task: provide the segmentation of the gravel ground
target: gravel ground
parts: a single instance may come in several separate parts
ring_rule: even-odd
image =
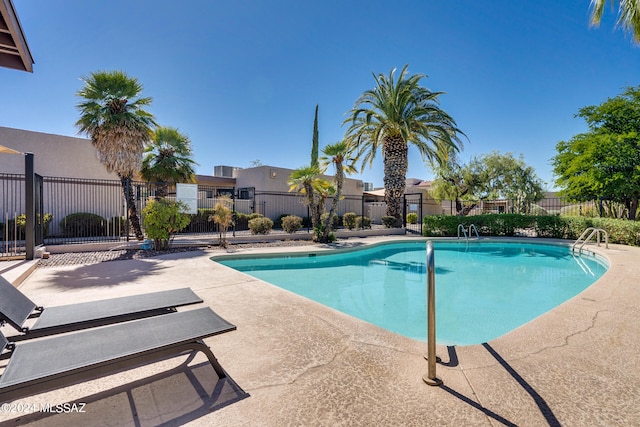
[[[112,261],[148,258],[169,253],[196,251],[203,251],[204,247],[181,247],[169,249],[168,251],[142,250],[140,249],[130,250],[122,249],[116,250],[92,252],[83,252],[56,254],[50,254],[49,259],[40,259],[38,263],[39,268],[53,267],[82,264],[84,265]],[[254,243],[230,244],[228,250],[243,248],[274,247],[300,246],[315,245],[315,243],[305,240],[288,240],[265,243]],[[225,250],[215,245],[205,248],[209,250]]]

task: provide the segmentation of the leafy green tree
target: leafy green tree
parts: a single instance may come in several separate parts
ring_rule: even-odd
[[[165,199],[153,200],[148,203],[143,210],[145,230],[149,238],[154,240],[154,248],[157,250],[167,250],[171,240],[175,234],[187,226],[190,222],[190,217],[186,214],[182,213],[187,207],[181,202],[176,202]]]
[[[457,152],[461,148],[460,131],[452,118],[438,106],[438,98],[443,92],[433,92],[421,86],[419,81],[427,76],[420,74],[408,75],[408,65],[405,65],[397,79],[395,75],[396,69],[392,69],[388,76],[382,74],[374,75],[376,85],[373,89],[365,91],[356,101],[345,122],[350,124],[346,134],[354,141],[355,157],[362,160],[362,166],[373,163],[378,151],[383,151],[385,201],[387,205],[387,215],[396,218],[396,227],[402,226],[402,198],[405,190],[409,143],[417,147],[422,157],[430,162],[444,163],[451,151]]]
[[[342,197],[342,190],[345,178],[345,174],[355,173],[354,160],[351,156],[351,146],[347,140],[343,140],[338,143],[326,146],[323,150],[323,155],[320,160],[324,173],[331,164],[335,168],[334,183],[335,192],[332,197],[331,207],[328,215],[322,226],[322,234],[320,238],[321,243],[329,241],[331,232],[333,227],[333,218],[336,214],[339,201]]]
[[[615,202],[624,204],[629,220],[635,220],[640,196],[640,133],[630,132],[618,135],[605,133],[590,132],[577,135],[567,142],[560,141],[556,146],[558,153],[553,160],[554,171],[557,177],[556,184],[563,189],[561,193],[570,200],[582,202],[603,199],[609,202]]]
[[[496,150],[488,154],[476,156],[466,165],[459,165],[454,158],[436,170],[437,177],[433,184],[432,195],[438,200],[456,200],[457,215],[466,215],[476,206],[478,201],[483,200],[510,199],[516,201],[516,207],[519,213],[527,213],[531,203],[541,200],[544,195],[543,183],[537,176],[533,167],[527,165],[522,157],[515,158],[512,153],[502,154]]]
[[[192,158],[193,154],[190,139],[173,127],[158,127],[153,133],[151,142],[146,148],[140,172],[144,180],[157,183],[156,200],[167,196],[169,183],[188,182],[195,182],[194,169],[195,162]]]
[[[584,201],[599,199],[623,204],[627,210],[629,219],[635,220],[640,194],[640,86],[626,88],[621,95],[608,99],[600,105],[581,108],[576,116],[583,118],[587,123],[589,131],[575,136],[566,142],[562,141],[557,144],[557,155],[552,159],[557,185],[562,188],[561,193],[571,200]]]
[[[616,25],[632,35],[636,44],[640,44],[640,0],[618,0],[619,5],[618,14],[618,19]],[[606,0],[591,0],[591,24],[596,27],[599,26],[606,2]],[[615,4],[615,0],[610,1],[612,8]]]
[[[153,116],[144,109],[151,104],[152,99],[148,97],[141,97],[142,86],[137,79],[127,76],[123,71],[99,71],[82,78],[85,86],[76,93],[82,100],[76,105],[81,116],[75,124],[80,133],[88,135],[97,150],[101,162],[109,172],[114,172],[119,176],[125,195],[131,226],[137,238],[141,240],[143,236],[133,194],[130,190],[131,179],[140,166],[144,147],[151,139],[152,128],[156,125]]]

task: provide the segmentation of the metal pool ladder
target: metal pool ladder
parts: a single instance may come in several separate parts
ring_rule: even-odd
[[[479,238],[479,235],[476,226],[473,224],[469,225],[468,230],[468,234],[463,224],[459,224],[458,226],[457,233],[458,240],[460,237],[460,233],[462,230],[462,233],[467,240],[472,236],[472,231],[475,232],[476,238],[480,239]]]
[[[589,227],[584,231],[581,235],[573,244],[571,248],[573,253],[579,244],[579,253],[581,253],[584,245],[591,239],[596,235],[597,246],[600,246],[601,238],[603,234],[604,236],[605,246],[608,250],[608,235],[607,231],[599,228]]]

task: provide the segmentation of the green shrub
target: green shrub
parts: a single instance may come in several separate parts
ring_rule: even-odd
[[[395,227],[396,223],[396,218],[392,216],[384,216],[381,218],[383,225],[387,228],[391,228]]]
[[[213,209],[198,209],[196,214],[189,214],[190,222],[181,232],[187,233],[206,232],[214,232],[216,229],[216,224],[208,219],[213,213]]]
[[[126,217],[117,216],[110,219],[106,233],[109,236],[125,236],[127,233],[127,228]]]
[[[142,212],[144,220],[143,220],[145,232],[149,238],[154,240],[154,248],[157,250],[164,250],[168,249],[170,241],[173,235],[187,226],[190,221],[190,216],[181,212],[187,207],[181,202],[176,202],[165,199],[159,200],[151,200],[145,207]]]
[[[96,214],[84,212],[80,212],[67,215],[61,220],[60,224],[63,233],[65,237],[82,237],[103,236],[105,235],[106,219]]]
[[[326,243],[331,243],[335,241],[336,237],[334,233],[330,232],[328,236],[326,241],[323,241],[323,235],[324,227],[322,224],[314,228],[314,236],[313,241],[317,242]]]
[[[432,216],[425,216],[423,219],[423,235],[427,237],[434,236],[456,236],[458,224],[461,222],[462,217],[454,216],[434,215]]]
[[[609,242],[636,246],[640,246],[640,222],[620,219],[604,218],[592,218],[580,216],[563,217],[559,216],[535,216],[512,214],[487,214],[466,217],[450,216],[426,216],[423,220],[423,236],[456,236],[458,224],[462,224],[467,229],[470,224],[474,224],[481,235],[506,236],[514,236],[516,229],[533,229],[538,237],[562,238],[571,240],[575,240],[589,227],[599,228],[608,232]]]
[[[361,229],[371,229],[372,219],[366,216],[357,216],[356,221],[356,228]]]
[[[246,230],[250,229],[249,228],[248,224],[249,220],[249,215],[242,213],[238,212],[234,212],[234,219],[235,229],[239,231]]]
[[[338,228],[340,224],[340,220],[339,216],[334,214],[331,225],[333,230]],[[321,222],[324,224],[326,220],[327,221],[329,214],[330,213],[326,212],[321,215]]]
[[[558,216],[539,216],[536,221],[535,230],[537,237],[558,238],[566,238],[568,234],[568,225],[566,220]]]
[[[282,218],[281,221],[282,225],[282,229],[286,232],[292,234],[298,231],[302,226],[302,218],[294,215],[289,215]]]
[[[262,214],[258,213],[252,213],[248,215],[248,219],[250,220],[258,218],[263,218],[264,216]]]
[[[356,220],[357,214],[354,212],[348,212],[343,215],[342,219],[342,223],[344,227],[350,230],[356,228]]]
[[[410,224],[417,224],[418,220],[418,214],[416,213],[410,213],[406,215],[406,222]]]
[[[271,219],[264,217],[261,215],[249,220],[248,224],[252,234],[265,234],[265,235],[270,233],[273,227],[273,222]]]
[[[20,214],[14,219],[12,218],[8,220],[7,224],[8,228],[7,232],[9,240],[17,239],[18,240],[25,240],[26,218],[26,214]],[[37,214],[37,226],[42,225],[43,229],[43,235],[45,238],[48,234],[49,226],[54,216],[50,213],[46,213],[43,215]],[[0,222],[0,240],[4,240],[5,234],[4,224]],[[17,237],[15,235],[17,230]]]

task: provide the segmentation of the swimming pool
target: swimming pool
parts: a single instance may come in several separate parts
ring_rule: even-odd
[[[436,283],[437,343],[445,345],[467,345],[490,341],[524,324],[581,292],[602,275],[608,267],[602,259],[590,255],[574,256],[567,246],[533,243],[477,242],[438,242],[434,243]],[[394,332],[419,340],[426,341],[426,246],[424,241],[373,245],[363,249],[264,256],[227,256],[211,258],[217,262]]]

